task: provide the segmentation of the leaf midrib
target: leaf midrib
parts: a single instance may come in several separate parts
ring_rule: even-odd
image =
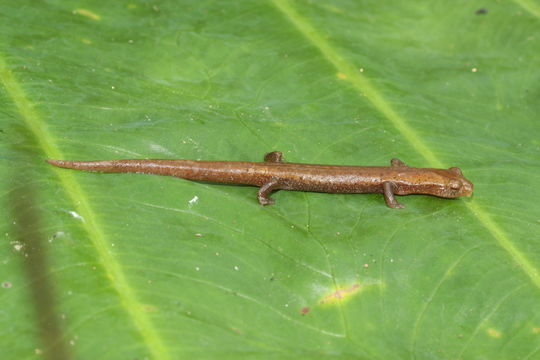
[[[105,271],[109,280],[119,296],[120,302],[143,339],[146,346],[154,358],[166,360],[171,358],[168,351],[153,324],[143,310],[143,306],[136,297],[125,276],[122,266],[117,260],[108,244],[106,237],[98,220],[95,212],[89,204],[87,195],[69,173],[55,170],[62,185],[72,202],[76,212],[83,218],[82,224],[98,255],[98,260]],[[58,159],[62,158],[61,153],[55,144],[54,139],[35,110],[19,82],[9,68],[2,54],[0,54],[0,81],[6,90],[7,94],[12,100],[19,112],[22,119],[36,140],[38,145],[43,151],[46,158]]]

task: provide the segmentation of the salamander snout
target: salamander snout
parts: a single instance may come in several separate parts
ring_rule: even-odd
[[[462,188],[461,193],[463,193],[459,196],[468,196],[468,197],[472,196],[474,187],[472,183],[466,179],[463,179],[462,182]]]

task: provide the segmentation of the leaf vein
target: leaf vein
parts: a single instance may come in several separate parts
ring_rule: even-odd
[[[352,63],[340,55],[336,49],[313,27],[309,20],[304,17],[291,5],[289,0],[272,0],[275,6],[296,28],[310,43],[318,49],[321,53],[352,86],[371,103],[374,108],[383,114],[411,145],[415,151],[421,155],[431,167],[444,168],[443,164],[421,138],[415,129],[408,124],[406,120],[393,109],[391,105],[370,81],[366,76],[362,75]],[[507,234],[495,222],[486,210],[474,202],[470,202],[465,205],[477,219],[499,244],[521,268],[526,275],[531,279],[534,285],[540,289],[540,272],[514,244]],[[515,0],[529,10],[535,11],[536,7],[527,0]]]

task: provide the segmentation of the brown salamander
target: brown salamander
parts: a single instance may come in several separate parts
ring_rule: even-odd
[[[269,197],[274,190],[290,190],[335,193],[382,193],[388,206],[392,208],[403,208],[394,195],[424,194],[447,198],[455,198],[461,196],[472,196],[473,184],[463,176],[460,168],[452,167],[448,169],[416,168],[410,167],[398,159],[391,159],[391,166],[349,166],[290,163],[284,162],[282,153],[275,151],[265,155],[263,162],[217,161],[202,161],[163,159],[140,159],[100,161],[78,161],[46,160],[51,164],[59,167],[91,171],[125,173],[141,173],[173,176],[191,180],[258,186],[258,202],[263,205],[273,204],[274,200]]]

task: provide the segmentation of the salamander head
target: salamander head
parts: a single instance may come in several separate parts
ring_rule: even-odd
[[[456,167],[452,167],[447,170],[441,170],[443,169],[437,171],[442,178],[442,182],[438,184],[432,189],[434,190],[432,194],[433,195],[446,198],[454,198],[462,196],[472,196],[473,190],[473,184],[468,180],[464,177],[460,169]]]

